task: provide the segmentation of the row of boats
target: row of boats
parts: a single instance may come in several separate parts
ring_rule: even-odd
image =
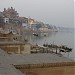
[[[71,52],[72,50],[72,48],[70,48],[64,45],[58,46],[59,45],[49,44],[43,44],[44,47],[53,48],[59,48],[60,52]]]

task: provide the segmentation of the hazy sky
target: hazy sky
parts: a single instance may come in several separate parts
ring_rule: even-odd
[[[72,27],[74,26],[74,0],[0,0],[0,11],[4,11],[2,10],[6,7],[7,8],[12,6],[13,7],[17,10],[21,17],[22,16],[28,17],[29,16],[39,21],[41,21],[45,23],[51,24],[59,26]]]

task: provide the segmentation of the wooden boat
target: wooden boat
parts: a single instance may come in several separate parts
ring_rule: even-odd
[[[38,36],[38,34],[37,33],[33,33],[34,36]]]

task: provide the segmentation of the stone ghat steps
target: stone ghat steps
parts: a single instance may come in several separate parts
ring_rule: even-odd
[[[75,62],[62,62],[60,63],[48,63],[36,64],[30,64],[18,65],[13,65],[18,69],[25,69],[38,68],[45,68],[54,67],[58,67],[71,66],[75,66]]]

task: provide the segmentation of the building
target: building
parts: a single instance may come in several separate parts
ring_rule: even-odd
[[[29,15],[28,20],[28,24],[30,24],[30,25],[36,22],[35,21],[35,20],[31,18],[30,17]]]
[[[11,40],[8,36],[7,38],[3,38],[7,41],[1,41],[0,44],[0,48],[7,52],[9,54],[30,54],[30,50],[31,44],[23,42],[22,42],[16,41],[18,42],[14,41],[17,39],[18,38],[14,37],[15,40],[13,41],[12,42],[12,38]],[[11,37],[13,35],[8,35]],[[7,40],[8,38],[9,40],[10,41]],[[1,37],[1,39],[2,39],[2,38]]]
[[[1,11],[0,13],[0,17],[3,17],[3,13]]]
[[[39,28],[39,31],[44,32],[48,32],[48,27],[46,26],[42,26],[44,27]]]
[[[24,24],[28,24],[28,18],[24,17],[18,17],[17,19],[19,24],[22,24],[20,25]]]
[[[9,18],[4,17],[6,18],[4,18],[4,23],[9,23]]]
[[[31,29],[32,24],[36,23],[35,22],[35,20],[31,18],[30,17],[29,15],[28,20],[28,25],[30,26],[27,26]]]
[[[0,28],[3,28],[4,26],[4,21],[3,17],[0,17]]]
[[[7,9],[5,7],[3,13],[4,17],[11,18],[15,18],[19,16],[19,15],[16,10],[12,7]]]

